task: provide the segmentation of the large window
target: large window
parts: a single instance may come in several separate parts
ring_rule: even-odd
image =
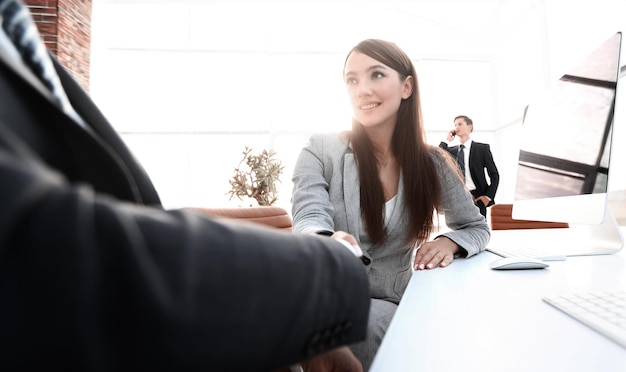
[[[546,19],[566,17],[555,4],[561,0],[506,2],[476,0],[412,1],[212,0],[93,0],[91,93],[94,99],[150,173],[166,207],[234,205],[227,200],[228,181],[244,147],[275,150],[285,166],[279,204],[289,209],[292,168],[300,149],[313,132],[349,129],[350,112],[341,75],[345,55],[355,43],[370,37],[394,41],[410,55],[417,67],[429,143],[436,144],[443,139],[455,115],[469,115],[475,122],[474,140],[490,143],[501,172],[500,201],[512,195],[517,149],[505,132],[518,125],[528,99],[551,78]],[[593,19],[593,13],[620,14],[603,10],[600,0],[582,11]],[[568,28],[580,34],[580,27],[572,25]],[[549,41],[557,45],[562,34]],[[602,29],[589,28],[602,35]]]

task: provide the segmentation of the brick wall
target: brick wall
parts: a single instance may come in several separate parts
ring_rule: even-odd
[[[22,0],[28,7],[47,47],[70,72],[85,90],[89,91],[90,65],[91,27],[91,20],[92,0]]]

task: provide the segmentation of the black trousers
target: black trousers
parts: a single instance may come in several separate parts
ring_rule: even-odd
[[[487,207],[480,200],[476,200],[475,203],[475,204],[479,209],[481,214],[486,218],[487,212]],[[475,199],[480,196],[482,196],[480,192],[476,189],[472,190],[471,189],[471,193]]]

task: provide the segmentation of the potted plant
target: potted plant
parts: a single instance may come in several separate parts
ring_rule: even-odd
[[[281,161],[274,158],[276,152],[264,150],[257,154],[252,153],[253,149],[246,146],[242,152],[243,156],[241,160],[235,169],[233,176],[229,181],[232,189],[226,194],[230,194],[229,201],[236,197],[242,201],[244,197],[255,199],[259,206],[270,206],[276,202],[278,198],[278,190],[277,185],[280,181],[280,176],[284,168]]]

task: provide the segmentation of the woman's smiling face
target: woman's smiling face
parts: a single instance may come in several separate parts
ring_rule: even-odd
[[[353,118],[365,127],[386,126],[395,127],[398,110],[402,100],[410,97],[412,90],[411,77],[402,79],[398,72],[374,59],[362,53],[355,51],[347,58],[344,70],[344,78],[353,111]]]

